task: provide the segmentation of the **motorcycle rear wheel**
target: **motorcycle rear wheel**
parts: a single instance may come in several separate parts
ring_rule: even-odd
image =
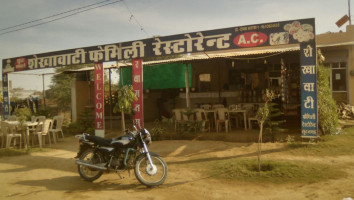
[[[81,177],[85,180],[91,182],[97,179],[102,176],[103,173],[104,172],[93,168],[81,165],[78,165],[78,171]],[[95,164],[104,162],[102,156],[99,154],[95,153],[93,149],[88,149],[82,153],[80,157],[80,160],[91,164]]]
[[[145,155],[138,157],[135,164],[135,175],[139,182],[149,187],[156,186],[163,184],[163,183],[167,177],[167,165],[164,160],[160,157],[159,156],[151,155],[151,159],[154,166],[152,168],[151,166],[146,155]]]

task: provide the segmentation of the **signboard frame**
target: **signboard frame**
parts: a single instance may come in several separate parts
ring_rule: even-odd
[[[95,118],[94,122],[95,134],[97,136],[104,137],[105,133],[104,112],[104,70],[103,63],[95,63],[94,66],[94,84],[95,104]]]
[[[143,109],[144,111],[143,102],[143,70],[142,59],[136,59],[132,60],[132,76],[133,89],[137,98],[137,100],[133,102],[133,109],[135,112],[134,119],[134,124],[139,128],[143,128],[144,126],[144,116]]]

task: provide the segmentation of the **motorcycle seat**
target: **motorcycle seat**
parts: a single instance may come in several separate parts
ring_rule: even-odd
[[[86,135],[85,138],[89,141],[94,143],[100,146],[110,146],[112,139],[108,139],[93,135]]]

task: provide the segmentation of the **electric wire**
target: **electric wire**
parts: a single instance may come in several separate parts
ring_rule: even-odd
[[[105,4],[90,8],[68,15],[51,20],[36,24],[22,28],[17,29],[1,33],[0,34],[0,35],[4,35],[10,33],[15,32],[26,29],[38,26],[52,22],[56,21],[73,16],[87,11],[102,7],[116,3],[124,1],[122,0],[117,0],[117,1],[106,3],[108,4]]]
[[[92,4],[85,6],[70,10],[56,14],[42,18],[34,20],[20,24],[5,28],[0,29],[0,31],[4,31],[5,30],[11,29],[22,26],[32,23],[44,20],[55,17],[68,13],[78,10],[79,10],[96,5],[98,5],[104,3],[108,1],[109,1],[111,0],[106,0],[101,2],[100,2],[93,4]]]
[[[45,24],[62,19],[78,14],[84,12],[101,7],[120,2],[123,2],[126,8],[130,14],[130,18],[129,21],[134,20],[140,28],[140,30],[144,32],[148,37],[149,35],[138,20],[134,15],[124,0],[120,0],[112,2],[108,2],[111,0],[106,0],[93,4],[92,4],[74,9],[63,12],[46,17],[34,20],[20,24],[5,28],[1,29],[0,28],[0,32],[4,33],[0,33],[0,35],[4,35],[10,33],[15,32],[26,29],[38,26]],[[67,15],[63,17],[56,18],[52,20],[47,21],[29,26],[13,30],[10,29],[12,29],[26,25],[45,20],[55,17],[59,16],[76,11],[78,11],[78,10],[82,10],[69,15]],[[99,4],[103,4],[105,5],[102,5],[87,9],[84,10],[83,11],[82,9],[94,6]],[[12,31],[7,31],[6,30],[10,30]],[[3,32],[4,31],[6,31],[7,32]],[[106,4],[103,3],[108,3]]]
[[[123,3],[127,9],[130,14],[130,18],[129,20],[130,22],[133,18],[134,19],[136,23],[137,23],[140,28],[140,30],[144,32],[148,37],[149,35],[137,19],[132,12],[124,0],[123,1]]]

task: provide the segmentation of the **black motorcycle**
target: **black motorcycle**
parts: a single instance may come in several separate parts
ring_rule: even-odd
[[[145,129],[138,130],[134,125],[134,131],[125,130],[125,135],[112,139],[108,139],[84,133],[80,135],[76,135],[75,137],[79,138],[80,148],[76,156],[77,160],[75,161],[78,166],[78,172],[83,179],[91,182],[97,179],[105,172],[116,171],[120,177],[120,172],[133,169],[136,177],[139,181],[141,183],[149,187],[161,185],[165,180],[167,176],[167,164],[157,153],[149,152],[148,147],[151,142],[151,134]]]

